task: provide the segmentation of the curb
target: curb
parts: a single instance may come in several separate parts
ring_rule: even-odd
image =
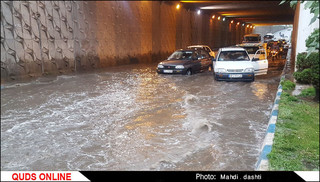
[[[257,171],[268,171],[269,169],[269,162],[267,156],[271,151],[272,149],[273,141],[276,127],[276,123],[278,118],[278,111],[280,99],[281,93],[282,95],[282,90],[281,81],[285,79],[285,72],[286,68],[290,62],[290,56],[291,50],[289,50],[287,55],[287,59],[284,67],[282,71],[280,81],[278,87],[278,88],[271,113],[270,119],[269,120],[267,129],[265,137],[262,146],[260,150],[260,155],[256,164],[255,169]]]
[[[276,124],[278,116],[278,111],[281,93],[282,93],[282,87],[280,83],[279,82],[278,90],[276,96],[271,113],[270,119],[269,120],[266,134],[264,139],[263,144],[261,148],[260,155],[258,161],[257,161],[255,170],[260,171],[267,171],[269,165],[267,155],[271,152],[272,148],[273,142],[276,126]],[[281,81],[284,77],[284,74],[281,78]]]

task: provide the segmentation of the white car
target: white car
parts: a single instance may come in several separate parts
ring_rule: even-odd
[[[193,48],[201,48],[207,51],[210,55],[211,56],[214,58],[215,58],[215,54],[211,49],[209,46],[205,45],[193,45],[186,47],[190,49]]]
[[[228,48],[221,48],[218,53],[217,58],[214,62],[214,75],[216,80],[231,80],[250,81],[254,81],[254,78],[256,75],[267,74],[268,66],[268,62],[265,50],[261,49],[257,50],[252,59],[251,60],[247,52],[244,48],[238,47],[230,47]]]

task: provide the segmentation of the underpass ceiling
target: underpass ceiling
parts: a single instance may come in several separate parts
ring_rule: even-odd
[[[218,15],[244,23],[248,23],[252,24],[256,26],[268,25],[293,24],[294,16],[294,10],[290,7],[289,3],[285,3],[279,6],[280,1],[180,1],[181,5],[189,9],[197,10],[201,9],[201,13],[212,15]]]

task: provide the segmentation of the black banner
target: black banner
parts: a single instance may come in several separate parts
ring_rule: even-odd
[[[201,171],[80,171],[83,175],[87,177],[90,181],[94,182],[99,181],[111,182],[126,181],[135,181],[140,182],[144,181],[151,182],[197,182],[205,181],[207,182],[214,181],[222,181],[226,182],[235,181],[247,181],[270,182],[277,182],[275,181],[283,182],[287,181],[292,182],[305,182],[302,178],[293,171],[229,171],[207,171],[209,172]]]

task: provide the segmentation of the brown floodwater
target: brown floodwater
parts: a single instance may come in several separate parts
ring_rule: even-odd
[[[214,80],[212,73],[208,71],[190,76],[182,75],[160,75],[155,72],[156,64],[136,64],[114,67],[89,73],[40,78],[27,82],[6,84],[1,91],[1,170],[254,170],[264,136],[280,78],[281,69],[270,70],[267,76],[256,77],[255,82],[219,82]]]

